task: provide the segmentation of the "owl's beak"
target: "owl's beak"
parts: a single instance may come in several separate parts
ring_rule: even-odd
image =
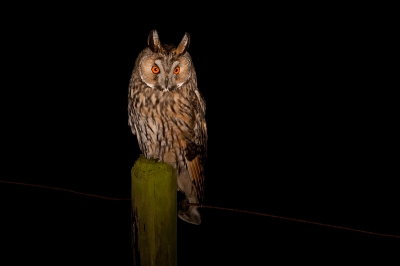
[[[165,88],[168,89],[168,86],[169,80],[167,76],[165,79]]]

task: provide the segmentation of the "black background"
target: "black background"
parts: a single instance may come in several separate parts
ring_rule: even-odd
[[[400,236],[398,212],[398,122],[391,71],[381,60],[387,59],[388,49],[372,14],[364,17],[361,10],[320,8],[318,12],[309,11],[308,7],[267,7],[262,15],[211,9],[193,16],[194,9],[174,17],[161,7],[152,7],[146,12],[134,5],[97,6],[23,7],[3,25],[3,61],[5,65],[1,98],[3,113],[2,180],[50,186],[117,198],[130,198],[130,170],[141,151],[127,124],[127,88],[136,57],[146,44],[150,29],[157,29],[162,43],[178,44],[186,30],[191,36],[190,53],[196,68],[199,88],[206,100],[209,137],[205,204],[246,210]],[[2,265],[21,265],[26,262],[44,265],[76,264],[97,265],[131,265],[130,201],[111,201],[58,191],[0,183]],[[178,265],[228,265],[279,264],[291,261],[322,265],[329,261],[352,262],[393,259],[399,249],[399,239],[226,211],[203,209],[203,222],[199,227],[178,221]],[[158,12],[147,16],[154,8]]]

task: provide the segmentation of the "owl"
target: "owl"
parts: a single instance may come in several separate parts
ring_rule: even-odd
[[[136,60],[129,86],[128,99],[128,123],[133,133],[137,138],[141,151],[147,159],[156,159],[172,165],[177,171],[177,178],[178,190],[184,194],[182,201],[190,203],[199,203],[203,200],[204,190],[204,163],[206,158],[207,130],[205,118],[206,104],[197,86],[196,72],[191,57],[188,52],[190,37],[187,32],[177,47],[170,44],[161,44],[157,31],[152,29],[148,37],[148,47],[141,51]],[[200,225],[201,217],[197,206],[180,204],[178,217],[187,222]]]

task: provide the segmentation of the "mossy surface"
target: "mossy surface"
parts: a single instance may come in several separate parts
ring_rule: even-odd
[[[132,188],[132,198],[134,218],[134,236],[135,259],[140,265],[175,266],[177,263],[177,181],[175,168],[165,163],[146,159],[142,154],[134,165],[131,172]]]

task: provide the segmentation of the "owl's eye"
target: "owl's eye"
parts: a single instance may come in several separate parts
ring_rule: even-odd
[[[158,74],[160,71],[160,70],[157,66],[153,66],[151,69],[154,74]]]
[[[180,68],[178,65],[174,70],[174,74],[179,74],[180,70]]]

